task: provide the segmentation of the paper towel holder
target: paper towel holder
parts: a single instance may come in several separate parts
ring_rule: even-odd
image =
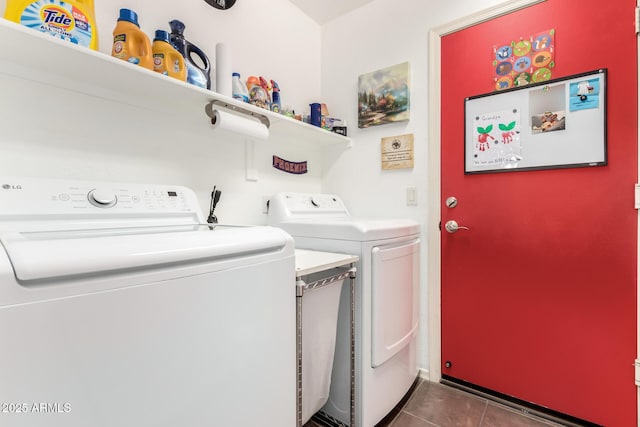
[[[270,122],[269,118],[265,115],[260,114],[249,110],[244,108],[233,105],[221,100],[213,100],[208,103],[205,107],[205,111],[211,120],[214,120],[215,116],[214,110],[214,106],[221,107],[231,110],[238,113],[252,117],[257,119],[268,128],[270,127]]]

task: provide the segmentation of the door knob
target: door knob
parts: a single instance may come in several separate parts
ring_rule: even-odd
[[[445,228],[447,232],[452,234],[456,232],[460,229],[469,230],[469,228],[464,226],[460,226],[455,220],[450,220],[445,223]]]

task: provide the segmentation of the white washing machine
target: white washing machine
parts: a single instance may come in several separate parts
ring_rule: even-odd
[[[271,198],[269,204],[269,223],[285,230],[294,237],[296,248],[353,254],[358,256],[360,260],[357,265],[355,311],[355,380],[356,384],[355,409],[356,427],[372,427],[386,416],[409,390],[417,377],[416,337],[418,328],[419,258],[420,250],[419,223],[408,219],[366,219],[351,217],[340,197],[326,194],[278,193]],[[323,413],[348,426],[350,418],[350,333],[349,293],[343,291],[339,312],[337,340],[329,401],[322,409]]]
[[[37,427],[134,426],[138,427],[296,425],[296,356],[294,245],[290,236],[276,227],[210,227],[205,224],[194,193],[182,187],[7,178],[0,178],[0,404],[0,426]]]

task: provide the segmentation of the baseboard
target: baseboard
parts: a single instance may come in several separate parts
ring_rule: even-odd
[[[420,368],[418,370],[418,377],[426,381],[430,381],[429,371],[428,369]]]

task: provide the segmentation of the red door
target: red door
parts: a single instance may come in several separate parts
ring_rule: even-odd
[[[634,184],[637,179],[637,79],[636,37],[633,23],[635,0],[569,2],[561,0],[548,1],[443,37],[442,42],[442,346],[442,372],[444,377],[459,380],[588,421],[609,426],[636,426],[636,391],[633,366],[636,353],[636,258],[637,213],[634,207]],[[464,175],[464,98],[492,91],[491,48],[498,43],[538,33],[555,28],[555,78],[607,67],[607,100],[608,166]],[[445,222],[452,219],[469,229],[450,234],[444,230]],[[444,202],[449,195],[458,198],[457,206],[449,209]]]

